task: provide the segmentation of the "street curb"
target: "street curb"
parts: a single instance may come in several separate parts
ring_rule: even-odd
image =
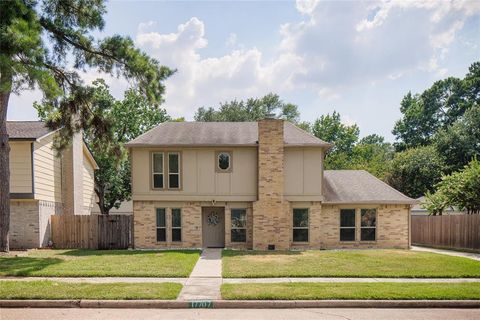
[[[480,308],[480,300],[224,300],[202,301],[157,300],[0,300],[0,308],[126,308],[143,309],[147,308],[170,309],[203,308],[228,309],[274,309],[297,308]]]

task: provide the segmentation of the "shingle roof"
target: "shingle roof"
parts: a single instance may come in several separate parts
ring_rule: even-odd
[[[417,201],[406,196],[364,170],[324,170],[324,198],[325,203],[339,203],[360,204],[364,203],[399,204],[413,204]]]
[[[129,147],[158,146],[256,146],[258,139],[258,127],[257,122],[167,122],[161,124],[126,144]],[[286,121],[284,123],[284,141],[286,145],[295,146],[317,146],[328,147],[332,145],[319,139],[290,123]]]
[[[7,132],[9,136],[9,139],[32,139],[34,140],[43,136],[47,134],[52,131],[52,130],[45,126],[45,123],[41,121],[7,121],[6,125],[7,127]]]

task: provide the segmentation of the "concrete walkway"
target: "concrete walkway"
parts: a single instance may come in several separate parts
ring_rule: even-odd
[[[480,261],[480,254],[478,253],[463,252],[459,251],[449,250],[438,249],[426,247],[416,246],[412,246],[411,249],[415,251],[418,251],[429,252],[448,255],[453,256],[463,257],[475,260]]]
[[[222,282],[222,266],[221,255],[222,249],[214,249],[208,248],[203,250],[201,255],[190,276],[187,280],[177,300],[215,300],[221,298],[220,289]]]

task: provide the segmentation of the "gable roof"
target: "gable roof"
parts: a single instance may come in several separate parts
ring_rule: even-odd
[[[340,203],[351,204],[413,204],[418,201],[408,197],[364,170],[324,170],[324,197],[325,203],[340,204]]]
[[[127,147],[178,146],[257,146],[258,136],[258,126],[257,122],[167,122],[161,124],[126,144]],[[287,121],[284,121],[284,141],[286,146],[307,146],[330,147],[331,144],[321,140],[299,128]]]
[[[9,139],[16,140],[14,139],[23,140],[35,140],[44,136],[52,132],[50,128],[46,127],[44,122],[40,121],[7,121],[6,125],[7,127],[7,134],[9,135]]]

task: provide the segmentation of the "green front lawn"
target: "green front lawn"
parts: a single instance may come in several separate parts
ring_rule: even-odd
[[[14,256],[0,256],[0,276],[42,276],[73,277],[188,277],[199,257],[200,252],[196,250],[149,251],[129,250],[86,250],[75,249],[71,250],[33,250]]]
[[[416,277],[420,278],[431,277],[447,278],[466,277],[480,277],[480,261],[432,253],[403,250],[324,250],[274,252],[252,251],[238,251],[224,250],[222,259],[223,267],[223,277],[230,278],[290,277]]]
[[[221,288],[222,298],[229,300],[327,300],[331,299],[348,300],[364,299],[371,300],[381,299],[396,300],[402,299],[409,300],[419,300],[423,299],[442,300],[464,300],[469,299],[480,300],[480,283],[287,283],[255,284],[223,284]]]
[[[99,284],[83,283],[72,283],[48,281],[4,281],[0,283],[0,299],[40,299],[44,300],[61,299],[93,299],[116,300],[153,299],[169,300],[176,299],[183,285],[176,283],[103,283]]]

